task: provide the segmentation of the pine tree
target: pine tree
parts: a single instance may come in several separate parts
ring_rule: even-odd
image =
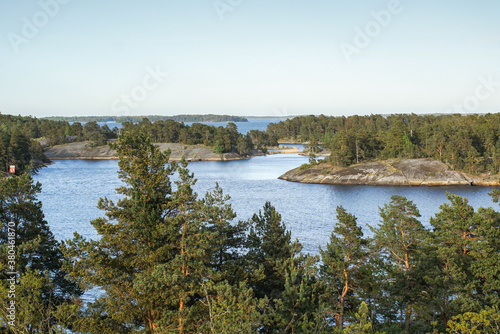
[[[34,183],[30,174],[24,174],[18,177],[0,178],[0,220],[1,224],[0,243],[0,275],[2,282],[0,289],[0,303],[2,307],[0,329],[9,327],[12,333],[30,333],[55,331],[57,326],[68,326],[67,317],[71,315],[76,315],[78,307],[77,298],[81,293],[77,286],[66,279],[66,272],[62,269],[65,259],[47,223],[44,219],[41,202],[37,200],[37,195],[41,190],[41,183]],[[16,306],[16,326],[7,326],[6,304],[10,301],[8,280],[13,278],[17,285],[15,296]]]
[[[349,325],[343,333],[350,334],[368,334],[372,333],[372,325],[369,319],[369,312],[368,305],[364,302],[362,302],[355,316],[357,322]]]
[[[380,214],[382,221],[378,228],[372,230],[374,233],[374,243],[381,259],[386,266],[387,274],[390,283],[387,287],[391,295],[396,296],[396,304],[400,311],[400,317],[401,327],[408,331],[413,312],[413,306],[419,300],[424,282],[417,280],[418,275],[414,274],[422,259],[422,255],[425,253],[424,248],[425,242],[428,237],[428,232],[417,218],[421,216],[415,204],[403,197],[395,195],[391,197],[391,202],[380,209]]]
[[[490,208],[486,209],[482,208],[476,212],[467,199],[456,195],[446,194],[450,204],[443,204],[440,211],[431,220],[435,233],[435,244],[444,273],[448,278],[448,300],[451,300],[451,308],[453,313],[478,312],[486,306],[498,305],[499,300],[498,293],[500,289],[500,272],[498,267],[499,253],[498,239],[500,235],[500,215]]]
[[[119,177],[125,184],[116,191],[124,197],[116,203],[106,198],[100,200],[98,207],[106,212],[107,217],[94,220],[92,224],[100,235],[100,239],[87,241],[77,234],[68,244],[67,252],[73,259],[73,277],[90,286],[100,286],[106,293],[89,307],[86,316],[92,319],[82,320],[80,330],[94,332],[100,329],[98,323],[108,323],[117,332],[143,328],[146,333],[160,333],[168,331],[187,332],[193,331],[187,325],[195,325],[196,321],[188,321],[197,314],[194,309],[204,276],[206,258],[204,254],[208,240],[202,228],[202,220],[199,214],[199,203],[191,186],[196,182],[183,161],[180,165],[169,163],[169,152],[163,153],[151,143],[149,137],[142,133],[136,134],[124,133],[113,146],[119,156]],[[178,175],[174,188],[171,179],[176,171]]]
[[[285,273],[285,280],[284,289],[279,300],[275,300],[276,318],[271,319],[278,322],[277,328],[285,332],[296,333],[321,333],[326,331],[327,323],[325,317],[327,316],[321,307],[319,297],[322,291],[321,286],[318,281],[317,269],[318,258],[308,255],[299,255],[292,259],[286,261],[287,265]]]
[[[207,315],[208,320],[200,327],[200,332],[205,333],[223,334],[242,333],[252,334],[257,332],[261,322],[261,315],[258,310],[264,307],[263,301],[259,302],[254,296],[252,289],[242,282],[237,285],[231,285],[226,281],[214,284],[210,281],[202,284],[204,292],[204,298],[201,302],[205,305],[208,310]]]
[[[357,220],[355,216],[347,212],[343,207],[339,206],[337,209],[337,222],[330,237],[330,241],[327,245],[326,250],[320,250],[322,260],[321,273],[323,280],[327,286],[326,295],[327,303],[331,306],[332,313],[336,315],[336,324],[339,329],[343,329],[345,310],[354,308],[357,304],[355,292],[361,288],[360,283],[360,274],[363,269],[363,265],[368,261],[367,242],[363,237],[363,233],[361,229],[357,224]]]

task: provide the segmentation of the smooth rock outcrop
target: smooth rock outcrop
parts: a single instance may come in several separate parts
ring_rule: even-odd
[[[473,176],[460,172],[451,170],[445,163],[432,159],[391,159],[393,160],[371,162],[355,165],[345,168],[335,167],[326,163],[320,164],[308,169],[302,170],[298,168],[289,171],[279,177],[281,179],[296,182],[339,185],[365,185],[388,186],[470,186],[474,185],[485,186],[496,186],[500,185],[498,176]]]
[[[91,160],[108,159],[118,159],[117,152],[113,150],[108,146],[104,146],[92,148],[88,147],[86,142],[75,142],[62,145],[58,145],[47,149],[44,152],[47,157],[52,160],[63,159],[87,159]],[[234,153],[224,153],[222,160],[220,154],[213,153],[213,150],[207,147],[196,145],[188,145],[172,143],[160,143],[156,144],[162,152],[171,149],[170,161],[180,161],[183,155],[187,161],[218,161],[241,160],[247,158]]]

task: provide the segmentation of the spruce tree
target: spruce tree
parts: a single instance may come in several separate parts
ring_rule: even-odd
[[[248,268],[252,273],[250,280],[257,297],[268,306],[261,310],[264,314],[262,318],[263,323],[260,332],[265,333],[274,333],[279,331],[297,333],[308,333],[310,329],[316,327],[318,303],[318,291],[316,269],[317,258],[300,254],[302,246],[298,241],[292,242],[290,233],[282,221],[281,216],[271,204],[270,202],[266,202],[262,211],[254,215],[250,221],[251,226],[247,244],[248,252],[246,256]]]
[[[291,232],[286,230],[286,227],[282,221],[281,216],[271,204],[270,202],[266,202],[262,211],[257,214],[254,214],[250,221],[251,226],[248,238],[248,250],[247,257],[250,267],[256,270],[261,269],[263,273],[263,278],[255,283],[254,288],[257,297],[262,298],[267,297],[271,300],[279,298],[284,290],[285,278],[286,262],[293,258],[298,253],[297,244],[292,244],[291,239]]]
[[[235,223],[236,214],[229,203],[230,197],[224,193],[220,186],[217,183],[214,190],[206,193],[202,201],[203,212],[202,213],[205,224],[205,228],[211,236],[209,247],[206,251],[208,258],[207,266],[212,270],[212,275],[211,279],[216,282],[219,281],[227,281],[231,284],[237,284],[237,282],[244,279],[247,275],[244,270],[244,258],[243,253],[246,241],[246,231],[248,226],[248,222],[239,221]]]

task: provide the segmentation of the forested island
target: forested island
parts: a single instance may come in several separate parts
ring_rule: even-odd
[[[16,174],[20,175],[26,171],[36,171],[50,161],[43,151],[56,152],[50,157],[55,158],[76,158],[87,159],[112,158],[117,156],[107,147],[108,143],[117,138],[121,130],[117,128],[110,129],[107,124],[101,126],[95,121],[89,121],[84,124],[77,122],[59,121],[42,118],[29,117],[0,114],[0,173],[8,173],[10,165],[16,165]],[[266,132],[254,130],[244,135],[238,132],[237,127],[234,122],[229,122],[225,127],[196,123],[189,125],[169,119],[165,121],[160,120],[153,122],[144,117],[139,123],[127,122],[123,123],[122,131],[134,133],[145,132],[157,143],[185,144],[190,146],[199,145],[205,148],[203,156],[210,156],[206,159],[193,156],[193,160],[215,160],[210,152],[216,153],[224,161],[224,154],[228,160],[240,158],[254,155],[256,151],[267,152],[267,147],[279,145],[276,138]]]
[[[124,122],[121,131],[134,133],[145,132],[155,142],[201,146],[218,155],[235,154],[241,157],[251,156],[256,149],[266,153],[267,148],[277,146],[279,142],[305,143],[311,156],[310,163],[301,167],[300,172],[309,167],[315,167],[318,163],[314,156],[320,152],[332,152],[321,164],[321,173],[333,173],[340,167],[347,167],[357,164],[396,159],[434,159],[445,164],[450,171],[467,173],[478,179],[488,180],[482,183],[491,185],[500,168],[500,114],[472,115],[409,115],[378,115],[341,117],[313,116],[301,116],[269,124],[266,131],[253,130],[244,135],[238,132],[236,124],[230,121],[225,127],[195,123],[189,126],[171,119],[152,121],[146,117],[137,122]],[[104,149],[110,157],[111,151],[104,147],[109,141],[117,138],[120,132],[117,128],[111,129],[105,124],[101,126],[94,121],[88,121],[83,125],[78,122],[58,121],[0,114],[0,172],[6,172],[10,164],[16,164],[20,173],[30,166],[36,170],[49,160],[44,156],[42,146],[47,150],[58,145],[73,143],[71,147],[59,147],[51,157],[64,159],[64,152],[79,147],[80,152],[69,154],[68,158],[98,158]],[[195,155],[191,160],[212,160],[200,158]],[[75,143],[79,142],[86,142],[84,146]],[[209,151],[201,157],[210,155]],[[91,152],[88,148],[97,148]]]
[[[119,156],[119,177],[124,184],[115,190],[123,197],[117,203],[102,197],[97,204],[103,216],[90,222],[100,236],[99,240],[89,240],[77,234],[70,240],[56,241],[43,215],[42,206],[37,197],[42,185],[34,182],[29,173],[0,179],[0,253],[1,300],[0,331],[16,333],[62,333],[70,330],[74,333],[463,333],[495,333],[500,323],[500,247],[500,213],[491,208],[474,209],[464,197],[450,195],[425,228],[416,204],[399,195],[380,209],[380,223],[371,227],[372,237],[365,236],[354,215],[339,206],[331,227],[332,234],[325,248],[319,248],[319,256],[303,254],[300,241],[293,241],[279,213],[269,202],[248,221],[238,221],[229,198],[218,185],[201,198],[192,190],[196,180],[185,161],[171,162],[168,153],[162,153],[145,132],[136,133],[124,131],[111,146]],[[105,292],[93,302],[84,303],[80,296],[94,287],[99,287]],[[15,292],[15,322],[7,303],[14,288]],[[10,252],[13,230],[16,235],[16,256]],[[500,191],[491,192],[492,202],[498,202]],[[12,281],[12,268],[17,271]]]
[[[361,163],[344,168],[335,166],[328,162],[319,162],[314,161],[300,167],[291,170],[278,177],[281,179],[294,182],[339,185],[361,185],[386,186],[500,186],[499,176],[488,174],[475,175],[453,170],[443,162],[429,158],[421,158],[419,159],[393,159]]]
[[[302,116],[285,120],[276,124],[269,124],[267,132],[281,140],[300,142],[307,142],[312,153],[317,152],[319,147],[328,148],[331,152],[328,161],[333,169],[340,167],[348,167],[354,164],[392,159],[409,159],[430,158],[443,162],[453,171],[460,171],[475,175],[484,174],[488,176],[500,174],[500,113],[480,115],[428,115],[400,114],[384,116],[379,115],[339,117],[315,116]],[[316,165],[313,160],[309,167]]]
[[[114,122],[121,123],[128,122],[135,123],[140,121],[144,118],[146,118],[153,122],[160,120],[164,121],[167,120],[173,120],[177,122],[248,122],[247,118],[238,116],[224,115],[207,114],[205,115],[181,115],[167,116],[159,115],[137,116],[56,116],[46,117],[46,119],[59,121],[74,122]]]

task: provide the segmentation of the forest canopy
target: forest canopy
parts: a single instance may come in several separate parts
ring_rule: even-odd
[[[500,113],[495,114],[474,115],[428,115],[400,114],[384,116],[380,115],[339,117],[315,116],[301,116],[268,125],[267,132],[275,136],[280,140],[292,140],[302,142],[308,142],[313,146],[319,143],[331,150],[330,161],[334,165],[345,166],[378,159],[401,158],[434,158],[449,164],[452,169],[473,173],[487,172],[498,175],[500,168]]]
[[[42,185],[34,182],[29,174],[0,179],[0,218],[3,231],[0,238],[1,267],[0,301],[4,306],[9,299],[8,232],[13,224],[21,237],[18,252],[17,284],[21,297],[16,327],[10,324],[6,307],[0,311],[0,330],[15,333],[62,333],[69,329],[74,333],[417,333],[442,333],[447,330],[459,333],[494,333],[500,322],[499,300],[500,284],[500,212],[490,208],[474,209],[464,197],[448,194],[447,200],[429,222],[421,222],[418,207],[405,197],[395,196],[380,209],[380,215],[370,227],[371,237],[358,225],[356,216],[339,206],[329,228],[332,232],[326,247],[319,249],[320,257],[302,253],[302,243],[293,240],[279,212],[269,201],[247,221],[238,221],[227,194],[217,185],[201,198],[192,190],[197,181],[185,162],[169,162],[169,152],[161,153],[146,133],[124,132],[112,146],[120,156],[118,176],[124,182],[116,191],[122,197],[117,203],[102,197],[97,204],[104,214],[90,222],[100,236],[97,240],[86,239],[78,234],[62,243],[55,241],[42,212],[42,204],[36,199]],[[98,286],[104,292],[94,301],[83,303],[80,295]],[[493,202],[498,202],[500,191],[491,192]]]

